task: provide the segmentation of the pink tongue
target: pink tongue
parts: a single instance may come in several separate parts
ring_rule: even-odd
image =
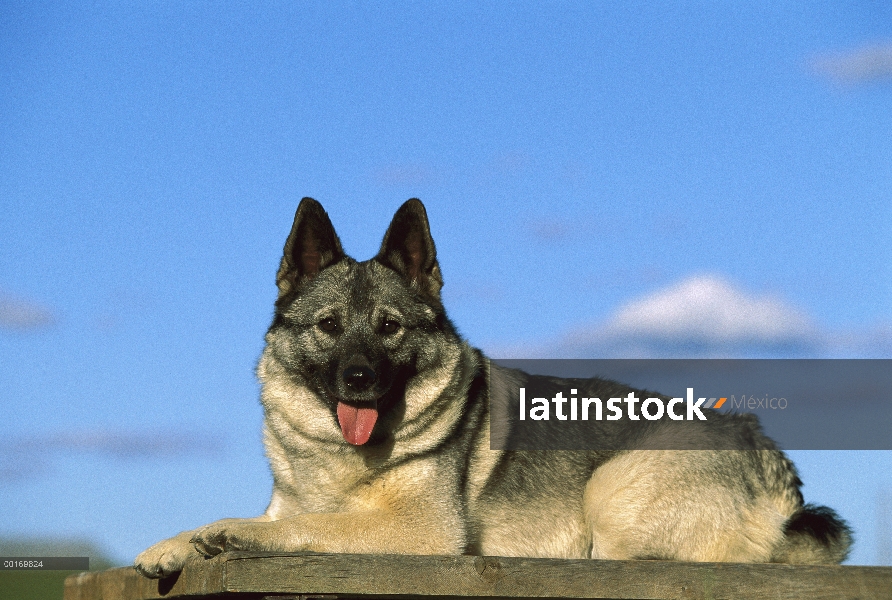
[[[359,408],[340,402],[337,404],[337,415],[344,439],[349,443],[355,445],[364,445],[369,439],[375,424],[378,416],[378,412],[376,408]]]

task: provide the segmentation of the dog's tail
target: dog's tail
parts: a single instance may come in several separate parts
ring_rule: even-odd
[[[790,517],[784,528],[785,537],[773,554],[771,561],[798,564],[837,564],[845,560],[848,555],[853,538],[851,529],[832,509],[822,506],[806,504]]]

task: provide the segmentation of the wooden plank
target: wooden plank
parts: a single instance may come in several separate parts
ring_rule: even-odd
[[[69,576],[65,581],[64,600],[143,600],[163,598],[176,598],[214,594],[223,592],[223,569],[231,555],[224,554],[207,561],[196,554],[195,559],[189,562],[183,572],[176,576],[164,579],[149,579],[138,574],[132,566],[99,571],[87,572]]]
[[[433,597],[474,598],[545,598],[678,599],[759,598],[826,600],[835,599],[892,599],[892,568],[720,563],[685,563],[662,561],[617,561],[537,559],[497,557],[253,553],[233,552],[210,559],[191,562],[177,579],[159,581],[142,578],[131,567],[71,576],[66,581],[65,600],[149,600],[218,594],[236,598],[245,595],[280,594],[331,595],[356,598],[379,596],[420,599]]]

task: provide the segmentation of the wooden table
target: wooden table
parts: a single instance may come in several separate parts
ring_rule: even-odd
[[[892,600],[892,567],[826,566],[801,566],[776,564],[688,563],[661,561],[617,561],[458,556],[420,556],[228,552],[208,560],[197,557],[177,576],[160,580],[145,579],[130,567],[71,575],[65,582],[64,600],[149,600],[163,598],[261,599],[366,598],[442,599],[493,598],[728,599],[873,599]]]

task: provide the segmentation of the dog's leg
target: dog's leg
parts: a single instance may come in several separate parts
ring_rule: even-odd
[[[192,539],[196,549],[206,556],[212,556],[224,551],[233,550],[282,552],[308,551],[339,553],[432,554],[460,554],[466,545],[464,529],[457,517],[450,518],[431,510],[420,509],[414,514],[423,516],[415,517],[408,511],[371,510],[345,513],[309,513],[266,522],[217,522],[196,531]]]
[[[592,557],[610,559],[654,559],[717,562],[769,562],[774,550],[782,540],[784,524],[794,508],[775,498],[757,482],[733,478],[735,469],[742,470],[734,461],[745,457],[706,451],[662,451],[640,450],[618,456],[600,467],[586,486],[584,504],[592,539]]]
[[[147,577],[154,578],[166,577],[180,571],[188,559],[201,556],[195,545],[191,541],[202,528],[182,532],[173,537],[155,544],[138,555],[134,562],[134,566],[138,572]],[[265,515],[250,519],[225,519],[218,521],[212,525],[221,525],[231,523],[261,522],[269,519]]]

